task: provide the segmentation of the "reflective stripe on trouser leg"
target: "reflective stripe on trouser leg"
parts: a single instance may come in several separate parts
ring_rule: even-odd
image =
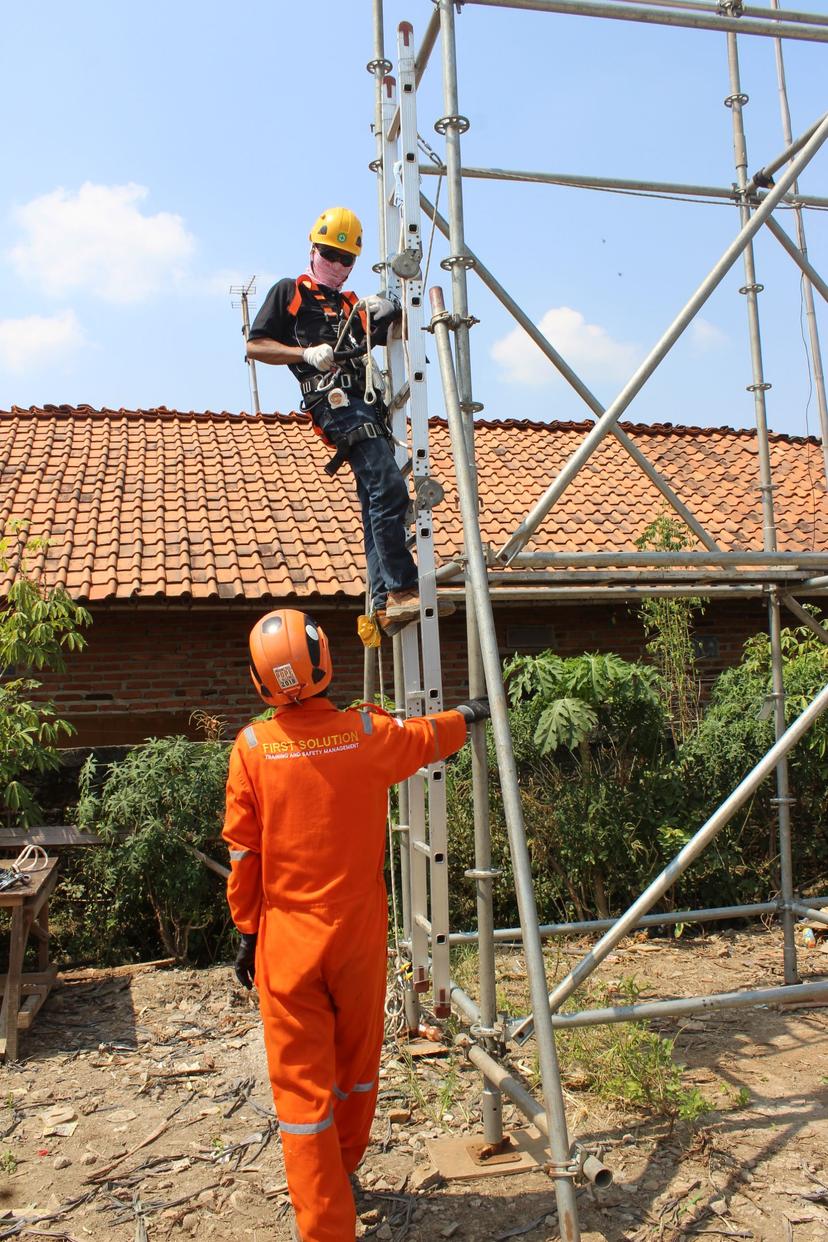
[[[304,1242],[354,1242],[356,1219],[352,1193],[342,1158],[337,1127],[332,1122],[333,1085],[335,1078],[334,1011],[320,968],[331,920],[297,912],[286,913],[268,908],[259,937],[257,975],[268,1062],[276,1112],[279,1118],[286,1176],[299,1230]]]
[[[267,908],[260,935],[257,978],[276,1113],[290,1125],[318,1125],[327,1119],[334,1104],[334,1124],[312,1133],[282,1133],[286,1175],[301,1237],[308,1242],[354,1242],[356,1214],[347,1174],[358,1166],[370,1137],[383,1032],[387,952],[387,898],[380,878],[375,887],[352,904],[285,911]]]
[[[337,1011],[336,1032],[336,1085],[347,1098],[342,1100],[337,1093],[334,1103],[334,1114],[345,1169],[349,1174],[358,1167],[369,1141],[376,1102],[379,1068],[383,1037],[387,958],[387,901],[383,886],[378,886],[377,897],[360,912],[358,925],[353,925],[352,932],[363,950],[358,971],[337,956],[338,970],[328,977]]]
[[[367,1090],[362,1091],[355,1088],[345,1101],[335,1101],[334,1116],[339,1137],[342,1160],[346,1171],[349,1175],[355,1171],[360,1163],[370,1140],[371,1127],[375,1113],[378,1084],[375,1080]]]

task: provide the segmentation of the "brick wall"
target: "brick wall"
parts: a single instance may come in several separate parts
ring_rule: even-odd
[[[65,675],[44,675],[44,693],[79,730],[74,745],[89,746],[133,743],[151,735],[193,731],[189,716],[197,708],[224,717],[231,735],[259,710],[247,668],[246,638],[260,607],[231,604],[215,608],[134,606],[92,608],[94,622],[87,633],[88,647],[82,654],[70,656]],[[565,656],[591,650],[614,651],[630,660],[641,657],[644,639],[634,611],[623,606],[532,604],[499,607],[496,615],[501,653],[552,647]],[[758,600],[714,603],[700,621],[697,632],[713,653],[699,663],[706,683],[722,668],[738,659],[745,637],[766,627],[766,607]],[[342,706],[362,694],[363,649],[355,633],[356,608],[317,608],[312,610],[331,640],[335,671],[330,697]],[[467,694],[465,619],[460,610],[441,627],[445,700],[450,705]],[[393,689],[389,643],[384,649],[387,690]]]

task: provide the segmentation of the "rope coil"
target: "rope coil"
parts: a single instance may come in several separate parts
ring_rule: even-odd
[[[46,869],[49,863],[48,855],[43,847],[35,844],[28,844],[22,850],[16,859],[0,873],[0,892],[19,884],[26,887],[30,884],[32,876]]]

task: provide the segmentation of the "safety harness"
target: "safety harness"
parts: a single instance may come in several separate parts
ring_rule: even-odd
[[[294,293],[286,310],[295,318],[301,306],[304,288],[308,291],[332,326],[337,325],[341,337],[354,314],[358,316],[367,338],[369,329],[366,313],[358,304],[357,295],[351,291],[342,291],[339,295],[339,305],[333,302],[330,291],[321,286],[306,273],[297,278]],[[324,401],[333,411],[347,404],[347,398],[336,405],[335,394],[353,391],[359,396],[364,396],[366,385],[366,374],[358,374],[356,358],[350,358],[347,364],[352,370],[344,370],[342,363],[332,375],[314,375],[300,382],[303,409],[311,414]],[[334,442],[313,420],[314,431],[336,452],[323,469],[332,477],[347,460],[354,445],[365,440],[390,439],[391,433],[384,420],[384,406],[377,402],[377,412],[382,421],[367,423],[344,435],[337,435]],[[351,336],[352,347],[358,347],[358,342]]]
[[[347,308],[348,316],[356,305],[358,300],[356,294],[351,291],[343,290],[339,295],[341,302],[341,307],[335,306],[330,299],[327,291],[310,277],[306,272],[296,278],[294,293],[287,308],[288,313],[295,317],[301,305],[302,299],[302,289],[307,288],[327,319],[337,320],[344,316],[343,308]],[[358,313],[365,328],[365,312],[359,309]]]

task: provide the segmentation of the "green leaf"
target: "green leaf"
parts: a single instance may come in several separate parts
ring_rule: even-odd
[[[580,745],[597,725],[598,719],[594,709],[579,699],[571,696],[557,699],[542,711],[533,739],[543,755],[564,746],[571,750]]]

